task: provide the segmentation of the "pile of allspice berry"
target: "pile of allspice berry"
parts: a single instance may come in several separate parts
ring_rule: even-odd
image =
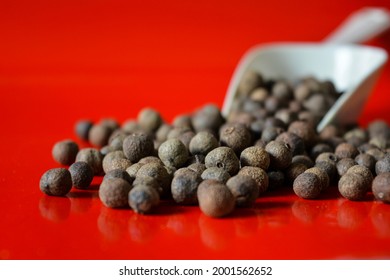
[[[114,119],[103,119],[95,123],[88,120],[79,120],[75,126],[75,133],[81,139],[90,143],[92,147],[80,149],[73,140],[64,140],[55,144],[52,151],[53,158],[66,168],[53,168],[42,175],[40,182],[41,191],[49,195],[64,196],[73,188],[88,189],[94,176],[104,176],[99,189],[99,198],[104,205],[111,208],[131,207],[135,212],[142,214],[157,212],[160,200],[170,200],[181,205],[199,205],[202,212],[211,217],[222,217],[231,213],[235,207],[252,207],[259,196],[278,188],[292,188],[296,195],[304,199],[318,199],[330,186],[337,186],[341,196],[354,201],[363,200],[371,190],[377,200],[390,204],[390,128],[386,122],[381,120],[374,121],[365,128],[354,125],[343,127],[336,125],[328,125],[319,133],[315,132],[317,124],[340,95],[331,81],[321,81],[313,77],[307,77],[294,81],[263,79],[260,73],[248,71],[241,81],[230,113],[225,119],[216,105],[208,104],[189,114],[178,115],[170,124],[164,121],[158,111],[148,108],[141,110],[136,119],[130,119],[121,125]]]

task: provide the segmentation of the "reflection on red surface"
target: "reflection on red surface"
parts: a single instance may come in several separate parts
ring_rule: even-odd
[[[364,222],[368,217],[370,211],[371,203],[363,202],[357,202],[346,200],[344,200],[338,207],[337,217],[338,223],[340,227],[352,230],[356,230],[362,226]],[[357,207],[356,203],[359,203],[359,207]]]
[[[39,208],[41,216],[46,219],[53,222],[58,222],[65,221],[69,216],[70,215],[71,203],[70,199],[67,197],[58,197],[46,196],[42,196],[40,200],[39,201]]]
[[[377,235],[381,238],[388,239],[390,236],[390,206],[389,204],[385,204],[381,202],[375,202],[372,206],[370,213],[370,217],[375,229]]]

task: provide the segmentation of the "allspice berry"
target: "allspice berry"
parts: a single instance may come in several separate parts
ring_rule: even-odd
[[[132,163],[136,163],[137,162],[142,158],[153,155],[154,149],[154,145],[152,137],[150,137],[150,135],[143,133],[133,133],[125,138],[123,142],[123,150],[124,154]]]
[[[240,154],[242,150],[243,150],[251,145],[251,134],[250,132],[244,125],[240,124],[225,124],[225,125],[221,127],[219,137],[220,135],[220,140],[221,146],[227,146],[233,149],[234,152],[238,155]]]
[[[91,129],[89,130],[89,134],[88,138],[90,143],[94,146],[98,147],[102,147],[108,144],[108,141],[113,130],[109,127],[102,124],[95,124],[97,125],[93,125]]]
[[[378,175],[382,173],[389,172],[390,172],[390,154],[386,154],[386,156],[376,162],[375,167],[375,171]]]
[[[139,169],[136,175],[136,179],[144,177],[149,177],[153,178],[158,182],[159,186],[162,190],[161,195],[165,197],[167,197],[170,191],[170,187],[172,178],[171,177],[168,173],[164,166],[158,163],[148,163],[143,165],[142,165]]]
[[[359,153],[358,149],[352,145],[348,143],[342,143],[338,145],[335,150],[335,154],[339,159],[348,158],[352,158],[354,159]]]
[[[205,215],[216,218],[225,216],[231,213],[234,209],[235,203],[235,199],[233,195],[227,186],[215,180],[205,180],[198,185],[197,195],[200,209]]]
[[[103,178],[103,180],[105,180],[113,178],[118,178],[126,180],[129,184],[132,184],[134,180],[134,178],[132,177],[130,177],[129,173],[121,169],[116,169],[112,170],[108,171]]]
[[[348,169],[347,173],[356,173],[362,175],[365,186],[366,184],[367,189],[370,189],[371,187],[372,182],[374,178],[370,170],[366,167],[358,165],[355,165]]]
[[[69,171],[71,175],[72,180],[72,184],[75,188],[80,189],[87,189],[90,185],[93,179],[93,174],[94,176],[93,170],[88,163],[80,161],[81,162],[76,162],[72,164],[69,168]]]
[[[245,149],[241,152],[240,159],[241,167],[248,166],[252,166],[261,168],[265,170],[267,170],[270,164],[270,159],[269,155],[266,151],[266,150],[258,146],[252,146]]]
[[[308,168],[305,164],[301,163],[292,163],[285,171],[285,175],[286,181],[290,184],[292,184],[297,177],[301,174],[305,172]]]
[[[172,196],[176,203],[187,205],[192,205],[198,203],[197,193],[198,185],[203,181],[199,174],[187,168],[181,168],[175,172],[171,185],[171,190]]]
[[[281,170],[285,169],[291,164],[292,158],[292,154],[289,145],[275,141],[271,141],[266,145],[265,149],[268,154],[269,154],[270,160],[270,167],[274,169]]]
[[[347,172],[352,166],[357,165],[357,164],[354,159],[350,158],[344,158],[340,160],[339,160],[336,165],[339,176],[342,176],[347,173]]]
[[[375,158],[371,155],[363,153],[362,153],[355,157],[355,162],[359,165],[365,166],[365,167],[369,168],[372,173],[376,172],[375,170],[376,162]]]
[[[335,163],[331,161],[318,161],[320,162],[316,162],[315,167],[317,167],[326,172],[330,180],[330,183],[334,182],[337,178],[337,168]]]
[[[365,196],[369,188],[365,182],[365,181],[362,174],[352,172],[348,172],[343,176],[341,177],[338,183],[338,188],[341,195],[349,200],[353,200],[354,201],[358,200],[362,200]]]
[[[257,167],[247,166],[244,167],[239,170],[238,174],[241,175],[248,176],[255,180],[258,186],[259,191],[258,195],[262,194],[263,193],[267,190],[269,186],[269,182],[267,173],[262,169]]]
[[[211,179],[219,181],[222,183],[226,183],[228,179],[230,179],[231,176],[230,175],[227,171],[221,168],[217,167],[211,167],[207,168],[202,172],[201,177],[204,180]]]
[[[242,78],[239,83],[238,88],[238,94],[242,96],[249,96],[250,93],[256,88],[262,85],[263,83],[263,79],[261,75],[255,71],[251,70],[247,70],[243,75]]]
[[[90,165],[94,172],[95,177],[103,174],[103,168],[102,166],[103,156],[98,149],[92,148],[82,148],[77,154],[76,158],[76,162],[77,162],[81,161],[86,162]]]
[[[221,168],[228,172],[231,175],[235,175],[239,170],[240,164],[239,160],[234,152],[231,148],[227,147],[218,147],[211,151],[206,155],[205,162],[206,168],[215,167]]]
[[[164,165],[173,167],[178,168],[182,167],[185,164],[189,157],[187,148],[185,146],[181,141],[175,138],[171,139],[169,139],[161,144],[158,150],[158,155],[161,160],[164,164]]]
[[[120,169],[125,171],[132,164],[130,160],[126,158],[123,152],[124,151],[115,151],[108,153],[103,159],[103,160],[102,164],[104,172],[107,173],[112,170],[116,169]]]
[[[330,183],[330,180],[328,175],[325,171],[318,167],[313,167],[306,170],[305,173],[312,173],[318,176],[320,184],[321,190],[322,191],[328,188]]]
[[[56,143],[53,147],[52,151],[52,155],[55,161],[63,165],[67,165],[68,166],[75,162],[76,157],[79,150],[78,146],[74,141],[70,140],[64,140]]]
[[[293,133],[289,132],[284,132],[278,136],[275,140],[278,142],[281,142],[289,145],[293,156],[300,155],[304,153],[305,151],[305,147],[303,139],[297,135]]]
[[[301,174],[294,180],[293,185],[293,189],[296,195],[302,198],[307,199],[314,199],[318,197],[320,195],[321,191],[321,184],[320,180],[316,174],[312,173],[305,173],[305,172]]]
[[[64,196],[71,190],[72,186],[72,180],[70,172],[64,168],[55,168],[47,171],[43,174],[40,180],[40,190],[44,193],[48,195],[55,196]]]
[[[157,130],[163,122],[159,112],[151,108],[143,108],[139,113],[137,119],[140,127],[144,130],[148,132],[153,132],[157,131]]]
[[[126,180],[119,178],[108,178],[110,179],[103,180],[100,186],[99,191],[99,197],[103,204],[108,207],[113,208],[119,208],[124,207],[128,205],[128,194],[132,187]]]
[[[376,176],[372,184],[372,191],[376,199],[381,201],[385,203],[390,203],[390,172],[383,172]]]
[[[238,207],[250,207],[254,204],[259,193],[259,189],[258,185],[255,180],[248,176],[240,175],[239,174],[232,177],[226,182],[226,186],[228,187],[235,198],[237,208]]]
[[[192,125],[196,132],[204,131],[204,130],[212,132],[217,132],[219,128],[222,124],[224,120],[221,113],[219,109],[216,105],[212,104],[207,104],[200,109],[196,111],[194,115],[192,117]]]
[[[314,128],[308,122],[302,121],[295,121],[290,124],[288,128],[288,132],[293,133],[302,138],[303,142],[304,140],[305,147],[311,147],[316,141],[316,133]]]
[[[192,155],[198,155],[196,154],[206,155],[212,150],[218,147],[219,145],[218,141],[215,136],[211,133],[207,131],[199,131],[191,140],[189,146],[189,150]]]
[[[79,120],[75,125],[74,129],[76,136],[82,140],[87,141],[88,141],[89,133],[89,131],[93,125],[92,121],[88,120]]]
[[[160,200],[158,192],[154,188],[146,186],[140,185],[138,185],[133,188],[128,194],[128,203],[131,208],[137,213],[142,214],[147,214],[152,212],[159,203]]]

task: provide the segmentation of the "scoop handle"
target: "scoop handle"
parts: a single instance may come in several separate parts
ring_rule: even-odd
[[[353,13],[335,30],[324,39],[324,43],[329,44],[357,43],[362,43],[371,39],[379,35],[389,28],[390,28],[390,15],[389,11],[383,8],[373,8],[364,8]]]

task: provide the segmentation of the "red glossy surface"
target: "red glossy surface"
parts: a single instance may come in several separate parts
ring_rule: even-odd
[[[390,205],[372,201],[372,195],[363,202],[349,202],[339,196],[334,188],[317,201],[307,201],[299,199],[287,189],[270,193],[258,199],[254,209],[238,210],[230,217],[218,220],[205,217],[197,207],[179,207],[167,202],[162,205],[157,215],[147,216],[136,215],[130,210],[114,210],[105,208],[97,198],[98,178],[90,191],[73,191],[65,198],[47,197],[39,191],[39,178],[46,170],[58,166],[51,157],[51,148],[56,141],[67,138],[74,138],[73,125],[78,118],[90,118],[96,121],[103,117],[112,116],[122,122],[127,118],[134,118],[142,107],[151,106],[159,110],[168,122],[179,113],[189,112],[209,101],[221,105],[232,72],[243,52],[256,43],[278,41],[320,41],[351,12],[366,5],[390,7],[387,0],[309,1],[199,1],[195,4],[170,0],[159,3],[144,1],[67,1],[63,5],[56,1],[14,1],[0,1],[0,125],[1,129],[0,164],[0,259],[257,259],[309,259],[390,258]],[[362,125],[377,117],[390,120],[388,108],[388,93],[390,89],[390,68],[387,64],[361,118]],[[390,50],[390,34],[368,43]]]

